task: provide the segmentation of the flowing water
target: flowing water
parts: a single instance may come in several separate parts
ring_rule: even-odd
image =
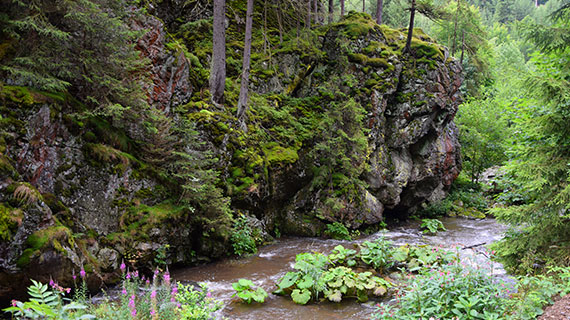
[[[419,223],[413,223],[385,232],[379,233],[352,241],[325,240],[314,238],[281,238],[276,243],[260,248],[257,254],[246,258],[225,260],[215,263],[197,267],[178,270],[172,273],[175,279],[181,281],[201,282],[206,284],[216,299],[223,301],[225,305],[219,316],[229,319],[272,319],[277,320],[294,319],[320,320],[349,319],[368,319],[375,310],[373,301],[363,304],[353,301],[344,301],[340,304],[325,302],[303,306],[293,303],[290,298],[270,294],[265,303],[248,305],[238,302],[236,298],[231,297],[234,292],[231,284],[241,278],[249,279],[269,292],[276,289],[275,283],[288,271],[293,271],[292,267],[297,253],[317,251],[327,253],[338,244],[348,247],[360,242],[377,238],[382,234],[396,245],[411,244],[428,244],[451,248],[460,247],[461,257],[472,257],[475,263],[489,263],[484,246],[501,238],[506,228],[492,219],[478,220],[470,220],[459,218],[445,218],[441,220],[448,229],[433,236],[424,236],[418,231]],[[505,276],[500,264],[494,264],[493,273],[498,276]]]

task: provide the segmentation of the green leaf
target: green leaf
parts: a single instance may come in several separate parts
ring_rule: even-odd
[[[305,305],[310,300],[311,296],[311,294],[309,290],[305,289],[302,290],[296,289],[290,294],[292,298],[295,303]]]
[[[314,279],[309,275],[305,275],[300,282],[297,283],[297,287],[300,289],[307,289],[313,286],[314,284]]]
[[[245,288],[249,288],[253,287],[253,282],[251,280],[245,279],[239,279],[238,281],[239,285],[240,285]]]
[[[297,272],[288,272],[281,280],[278,285],[279,288],[281,289],[285,289],[290,287],[293,286],[298,279],[299,277],[299,273]]]
[[[330,292],[327,296],[328,299],[333,302],[341,302],[342,298],[342,293],[338,290],[331,290],[328,292]]]

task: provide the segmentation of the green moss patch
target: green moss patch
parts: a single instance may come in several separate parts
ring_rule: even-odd
[[[40,254],[42,250],[50,246],[57,251],[63,254],[67,254],[61,243],[65,243],[70,246],[73,246],[74,242],[72,235],[72,231],[68,228],[64,226],[53,226],[48,228],[39,230],[30,235],[25,242],[26,248],[20,257],[18,258],[17,265],[20,268],[26,267],[34,257]]]
[[[367,35],[373,28],[377,27],[377,25],[368,14],[354,11],[350,11],[341,21],[333,26],[342,27],[344,34],[350,38],[355,39]]]
[[[297,150],[290,148],[286,148],[281,146],[274,142],[272,142],[263,146],[263,151],[265,155],[265,159],[270,166],[273,166],[279,164],[288,164],[296,162],[299,158],[298,153],[297,155]]]

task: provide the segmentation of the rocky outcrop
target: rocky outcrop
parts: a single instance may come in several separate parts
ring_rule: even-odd
[[[316,220],[307,217],[318,216],[322,206],[319,192],[311,191],[306,182],[312,180],[293,174],[271,177],[272,184],[276,190],[289,190],[287,197],[292,200],[277,215],[281,214],[287,232],[305,235],[316,235],[322,227],[318,224],[340,221],[353,228],[360,228],[376,224],[383,219],[384,212],[402,218],[413,212],[424,202],[441,200],[451,184],[459,174],[461,166],[458,132],[453,120],[461,100],[460,87],[462,82],[461,65],[449,56],[447,49],[438,45],[420,30],[416,30],[416,35],[412,43],[412,52],[408,55],[400,54],[405,40],[405,32],[374,25],[365,14],[351,13],[344,21],[331,27],[321,41],[323,58],[305,58],[286,52],[273,57],[282,73],[264,82],[258,89],[262,93],[273,91],[293,94],[298,97],[323,97],[323,87],[328,92],[342,92],[347,99],[351,98],[366,109],[367,113],[365,120],[368,132],[368,154],[360,155],[367,158],[368,168],[361,176],[367,186],[356,201],[344,201],[343,217],[322,217]],[[311,166],[300,161],[296,164],[308,172]],[[285,185],[296,185],[297,189],[286,188]]]

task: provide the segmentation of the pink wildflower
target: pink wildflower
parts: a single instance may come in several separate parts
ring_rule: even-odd
[[[80,274],[81,278],[85,278],[86,274],[85,270],[83,268],[80,270]]]

